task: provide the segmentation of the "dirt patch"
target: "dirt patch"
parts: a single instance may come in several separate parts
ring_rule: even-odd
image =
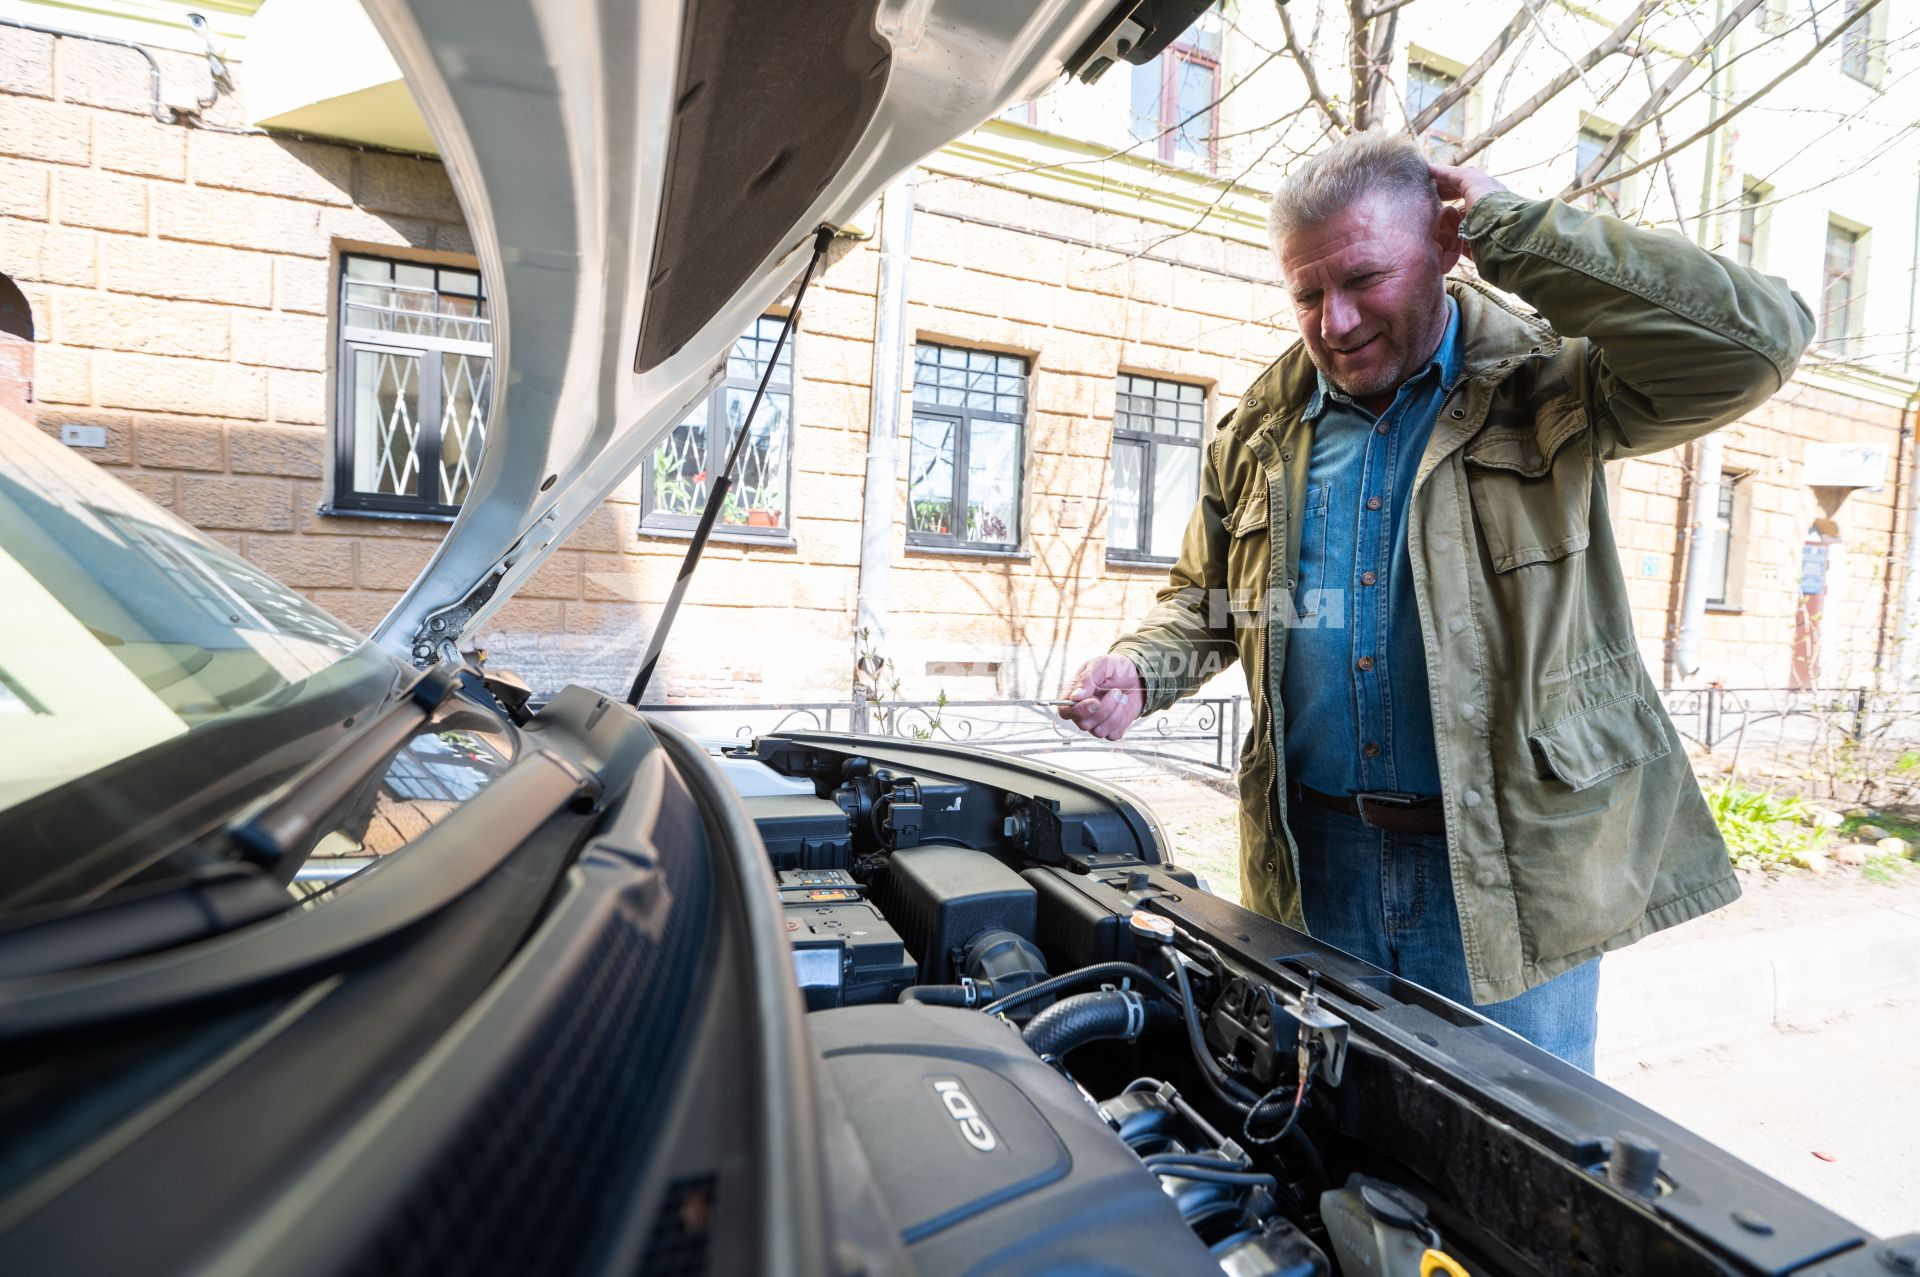
[[[1147,775],[1130,777],[1121,784],[1155,813],[1171,841],[1170,859],[1197,874],[1215,895],[1240,903],[1237,800],[1231,792],[1232,779],[1223,777],[1225,790],[1166,770]]]

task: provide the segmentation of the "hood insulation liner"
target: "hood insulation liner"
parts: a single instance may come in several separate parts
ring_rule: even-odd
[[[875,0],[820,0],[788,7],[696,0],[688,5],[665,187],[635,367],[643,373],[676,353],[747,282],[843,166],[876,110],[886,83],[891,51],[874,33]]]

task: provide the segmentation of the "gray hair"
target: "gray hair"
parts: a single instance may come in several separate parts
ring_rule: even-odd
[[[1269,232],[1277,259],[1284,239],[1296,230],[1322,223],[1375,192],[1397,196],[1412,209],[1423,209],[1429,219],[1439,212],[1439,199],[1428,169],[1428,160],[1417,143],[1402,132],[1372,129],[1344,136],[1285,177],[1274,195],[1269,218]]]

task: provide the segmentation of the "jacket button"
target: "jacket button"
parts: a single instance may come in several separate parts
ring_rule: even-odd
[[[1463,419],[1465,415],[1464,410],[1459,408],[1455,408],[1450,411],[1450,416],[1456,420]]]
[[[1461,617],[1456,615],[1448,618],[1447,627],[1450,633],[1458,634],[1464,627],[1466,621]]]
[[[1284,588],[1290,591],[1294,590],[1296,587],[1296,582],[1294,578],[1290,578],[1285,581]]]
[[[1471,703],[1465,703],[1460,708],[1460,712],[1463,717],[1471,719],[1478,713],[1478,707]]]
[[[1478,870],[1475,876],[1475,883],[1482,888],[1493,888],[1499,880],[1497,872],[1490,868]]]
[[[1475,789],[1468,789],[1462,792],[1461,799],[1463,805],[1470,808],[1479,805],[1482,796]]]
[[[1362,656],[1356,663],[1357,668],[1363,672],[1370,672],[1374,667],[1374,659],[1370,656]]]
[[[1262,866],[1264,872],[1270,875],[1274,874],[1276,870],[1276,863],[1274,859],[1270,857],[1263,861]]]

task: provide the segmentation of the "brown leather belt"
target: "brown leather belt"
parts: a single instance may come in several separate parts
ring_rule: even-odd
[[[1367,826],[1389,832],[1417,835],[1434,835],[1445,833],[1444,813],[1441,799],[1437,796],[1428,797],[1393,791],[1372,791],[1343,796],[1326,794],[1295,782],[1289,782],[1289,801],[1308,803],[1358,818]]]

